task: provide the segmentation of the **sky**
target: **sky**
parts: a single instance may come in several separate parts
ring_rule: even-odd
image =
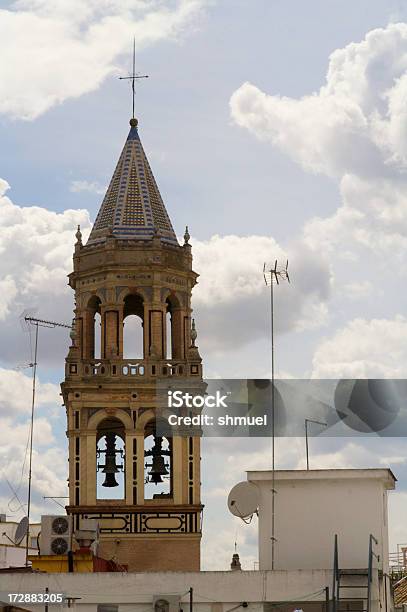
[[[19,315],[30,308],[42,317],[70,323],[74,298],[66,284],[78,222],[86,236],[96,215],[128,131],[131,108],[130,86],[119,78],[130,70],[132,37],[137,38],[137,69],[150,76],[137,87],[136,108],[142,141],[177,234],[189,226],[195,270],[201,275],[192,299],[206,377],[266,377],[270,376],[269,294],[263,280],[263,264],[289,259],[291,281],[276,288],[276,369],[279,377],[318,378],[363,377],[404,378],[407,370],[406,265],[407,193],[407,10],[400,0],[307,0],[58,0],[19,0],[15,2],[0,1],[0,321],[0,464],[0,510],[17,519],[23,515],[26,495],[26,448],[31,386],[30,334],[20,326]],[[237,539],[243,562],[250,569],[256,557],[255,523],[249,528],[228,516],[225,499],[231,486],[245,477],[245,469],[269,467],[269,442],[251,447],[249,441],[209,440],[203,442],[204,568],[227,568]],[[65,412],[58,393],[69,339],[63,330],[43,330],[40,338],[38,404],[35,430],[34,515],[59,511],[42,496],[66,494]],[[313,440],[314,467],[391,467],[399,478],[398,491],[392,495],[390,519],[392,546],[407,539],[402,517],[407,499],[406,445],[402,438],[382,440]],[[303,441],[280,443],[278,467],[304,467]]]

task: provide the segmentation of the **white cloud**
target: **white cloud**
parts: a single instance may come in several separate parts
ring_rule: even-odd
[[[77,223],[81,224],[85,240],[90,228],[90,220],[86,210],[67,210],[62,213],[56,213],[40,207],[19,207],[4,194],[0,199],[0,267],[0,286],[3,290],[0,300],[0,321],[13,323],[4,327],[0,357],[22,362],[26,357],[26,339],[20,334],[25,353],[16,356],[17,347],[14,339],[18,316],[26,308],[37,307],[44,319],[71,322],[74,292],[67,286],[67,275],[72,269],[72,256]],[[213,236],[209,241],[193,241],[194,267],[201,274],[200,281],[194,292],[194,304],[205,331],[202,338],[206,344],[200,346],[210,351],[219,347],[228,350],[263,337],[269,320],[269,291],[263,281],[263,262],[278,257],[283,263],[287,254],[271,237],[263,236]],[[326,302],[330,294],[330,268],[305,245],[297,243],[289,249],[291,273],[296,282],[289,286],[286,282],[279,287],[278,307],[279,311],[277,331],[315,328],[325,324],[327,316]],[[48,360],[58,358],[62,365],[68,342],[60,342],[62,332],[45,330],[40,333],[46,335],[47,351],[42,358]],[[2,181],[3,193],[8,185]],[[241,333],[236,334],[237,325]]]
[[[407,374],[407,319],[400,315],[393,319],[377,319],[367,320],[360,318],[350,321],[346,326],[335,333],[332,337],[321,341],[314,354],[313,361],[313,377],[318,378],[405,378]]]
[[[370,295],[373,290],[373,286],[371,282],[367,281],[362,281],[358,282],[352,282],[343,286],[343,294],[350,299],[359,299],[364,298]]]
[[[407,528],[405,519],[405,515],[407,504],[407,492],[396,492],[389,494],[389,514],[390,518],[389,523],[389,530],[390,552],[397,552],[398,548],[398,545],[403,544],[407,541]]]
[[[136,37],[138,49],[164,39],[174,39],[191,30],[202,9],[210,0],[175,0],[166,4],[159,0],[75,0],[68,2],[48,2],[44,0],[19,0],[9,9],[0,9],[0,55],[2,59],[0,70],[0,112],[17,119],[34,119],[52,107],[70,98],[76,98],[99,87],[109,74],[118,73],[124,53],[129,54],[132,37]],[[22,78],[27,72],[27,60],[29,64],[29,78]]]
[[[72,256],[77,224],[81,224],[85,235],[89,231],[90,223],[87,211],[81,210],[67,210],[62,213],[53,212],[37,206],[21,207],[15,204],[5,195],[8,185],[5,181],[0,180],[0,323],[4,323],[2,330],[2,341],[0,349],[0,359],[11,358],[12,362],[28,360],[27,349],[27,337],[21,331],[18,318],[23,310],[29,308],[39,308],[43,318],[69,323],[72,317],[73,297],[72,292],[67,285],[67,274],[72,270]],[[50,346],[60,344],[61,364],[67,344],[61,349],[61,332],[52,332],[54,339],[48,330],[44,330],[40,333],[48,338]],[[42,354],[45,359],[50,356]],[[24,352],[20,351],[22,344]]]
[[[16,284],[14,280],[10,275],[7,275],[0,280],[0,320],[4,319],[10,311],[10,307],[14,300],[17,294],[17,289]]]
[[[292,158],[306,170],[334,177],[338,181],[344,205],[331,217],[311,220],[305,227],[305,238],[312,247],[338,249],[349,258],[349,244],[385,251],[406,248],[407,191],[407,108],[405,102],[407,91],[407,24],[399,23],[368,32],[364,40],[334,51],[330,56],[326,82],[318,91],[298,99],[266,94],[250,83],[243,84],[232,96],[230,101],[231,113],[234,120],[260,138],[269,140]]]
[[[106,191],[106,186],[101,185],[96,182],[91,182],[84,180],[76,180],[71,182],[70,189],[71,192],[76,193],[83,192],[83,191],[100,195],[104,195]]]
[[[303,244],[297,242],[284,250],[271,236],[214,236],[207,241],[192,241],[194,261],[194,268],[201,274],[193,296],[193,303],[205,332],[201,339],[205,344],[205,351],[240,345],[264,337],[269,321],[269,289],[265,285],[263,275],[263,264],[272,265],[277,257],[283,266],[288,256],[290,259],[290,272],[293,284],[283,283],[278,287],[276,331],[299,330],[317,328],[326,324],[327,318],[326,302],[330,294],[331,276],[329,267],[321,257]]]
[[[32,378],[19,371],[16,371],[0,368],[0,411],[2,416],[19,414],[29,414],[31,409],[32,391]],[[60,406],[61,402],[59,386],[51,383],[43,383],[39,380],[37,384],[36,402],[37,408],[43,406],[49,405],[54,406]]]
[[[27,499],[28,453],[29,422],[21,423],[13,417],[0,417],[0,429],[2,433],[2,442],[0,446],[0,508],[8,514],[11,512],[17,515],[26,514],[24,507]],[[67,487],[66,483],[67,471],[67,449],[56,442],[49,420],[43,416],[35,419],[33,446],[32,479],[32,496],[33,506],[32,518],[38,521],[40,512],[50,512],[49,508],[44,507],[43,496],[56,495],[66,495]]]

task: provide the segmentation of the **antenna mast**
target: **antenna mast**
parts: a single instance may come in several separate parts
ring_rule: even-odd
[[[278,268],[278,262],[276,258],[274,268],[267,269],[265,262],[263,268],[263,275],[266,286],[270,286],[270,317],[271,339],[271,366],[272,388],[272,404],[271,408],[272,430],[272,515],[271,536],[272,550],[271,569],[274,570],[275,552],[275,496],[276,492],[275,487],[275,372],[274,349],[274,293],[273,288],[275,282],[278,286],[282,280],[290,282],[288,271],[288,261],[287,259],[285,268]]]
[[[44,320],[28,316],[24,316],[24,320],[27,325],[35,325],[34,359],[32,364],[33,372],[32,397],[31,412],[30,437],[29,469],[28,480],[27,514],[28,525],[26,540],[26,566],[28,566],[29,531],[29,527],[31,504],[32,465],[33,438],[34,418],[35,407],[36,387],[37,364],[38,346],[38,338],[39,326],[44,327],[53,328],[60,327],[72,329],[71,333],[73,336],[73,326],[57,322]]]

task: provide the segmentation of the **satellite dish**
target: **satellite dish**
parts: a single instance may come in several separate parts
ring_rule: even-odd
[[[29,522],[27,517],[26,516],[21,519],[21,520],[18,525],[15,533],[14,542],[18,547],[27,534],[29,526]]]
[[[253,483],[245,481],[247,482],[241,482],[234,486],[230,492],[228,498],[228,506],[229,510],[233,515],[243,519],[250,517],[257,512],[259,504],[259,488]]]

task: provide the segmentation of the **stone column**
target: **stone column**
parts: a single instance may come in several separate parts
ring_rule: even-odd
[[[95,333],[95,325],[94,320],[95,312],[88,308],[87,308],[82,311],[83,329],[82,339],[83,343],[83,354],[85,359],[94,359]]]
[[[183,327],[184,311],[180,308],[175,308],[172,312],[171,338],[172,346],[172,359],[182,359],[184,354],[184,332]]]
[[[81,436],[81,463],[80,467],[81,483],[80,489],[81,505],[95,505],[97,497],[96,467],[97,459],[96,453],[97,449],[96,438],[96,432],[91,431]]]
[[[116,306],[113,307],[108,305],[103,308],[102,317],[102,326],[103,334],[102,332],[103,345],[102,356],[106,359],[113,359],[118,358],[119,350],[119,315]]]
[[[150,356],[159,359],[164,359],[164,326],[165,312],[159,303],[152,306],[149,312],[149,340]]]

